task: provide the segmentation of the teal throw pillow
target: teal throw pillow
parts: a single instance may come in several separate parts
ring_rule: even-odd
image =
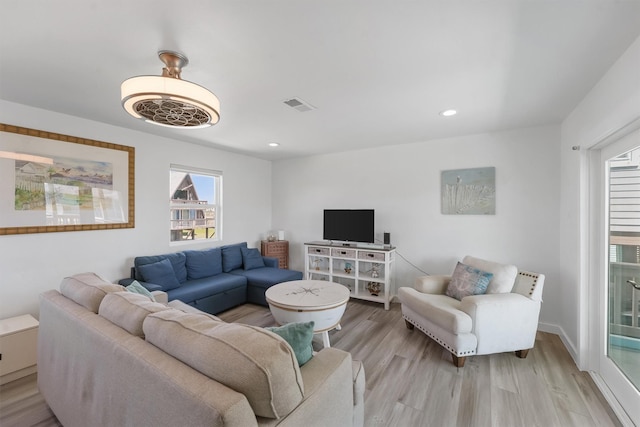
[[[264,261],[258,249],[254,248],[241,248],[243,260],[244,270],[249,270],[262,267],[265,267]]]
[[[451,280],[446,290],[446,295],[459,300],[467,296],[485,294],[488,286],[493,276],[493,274],[481,270],[458,262],[456,267],[452,275]]]
[[[164,291],[170,290],[180,286],[173,269],[171,262],[167,259],[163,259],[162,261],[138,266],[137,269],[144,281],[162,286]]]
[[[313,354],[312,342],[314,325],[315,325],[314,321],[309,322],[291,323],[278,327],[264,328],[275,333],[283,338],[292,347],[299,365],[301,366],[308,362],[312,358]]]
[[[137,281],[135,279],[132,283],[127,286],[126,287],[127,291],[134,293],[137,293],[149,297],[152,301],[156,302],[155,297],[151,294],[152,293]]]

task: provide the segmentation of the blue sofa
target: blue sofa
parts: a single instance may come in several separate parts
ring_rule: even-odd
[[[283,282],[302,279],[303,272],[278,268],[278,262],[276,258],[263,257],[257,249],[247,247],[247,242],[202,250],[193,250],[161,255],[135,257],[131,277],[118,282],[125,286],[136,280],[150,291],[166,291],[169,301],[177,299],[208,313],[216,314],[243,303],[251,303],[267,306],[265,295],[266,289],[275,284]]]

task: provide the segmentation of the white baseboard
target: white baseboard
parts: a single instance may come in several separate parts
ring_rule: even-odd
[[[27,367],[4,375],[0,377],[0,386],[5,384],[26,376],[37,372],[37,365],[32,365],[34,366]]]
[[[580,366],[578,359],[578,354],[577,349],[571,340],[567,336],[562,327],[553,324],[543,323],[538,323],[538,330],[545,332],[552,333],[558,335],[570,354],[576,366]]]

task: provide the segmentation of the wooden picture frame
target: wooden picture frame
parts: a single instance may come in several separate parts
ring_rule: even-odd
[[[10,125],[0,123],[0,235],[135,228],[135,148],[116,144]]]

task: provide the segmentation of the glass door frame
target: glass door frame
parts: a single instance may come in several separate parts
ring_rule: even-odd
[[[633,121],[632,125],[613,133],[588,151],[590,198],[589,204],[590,208],[589,235],[587,240],[589,249],[589,303],[587,304],[588,316],[581,315],[582,319],[589,319],[589,369],[593,371],[592,376],[618,416],[625,425],[625,419],[640,426],[640,393],[608,356],[609,307],[608,302],[609,284],[609,179],[608,160],[618,155],[640,146],[640,121]]]

